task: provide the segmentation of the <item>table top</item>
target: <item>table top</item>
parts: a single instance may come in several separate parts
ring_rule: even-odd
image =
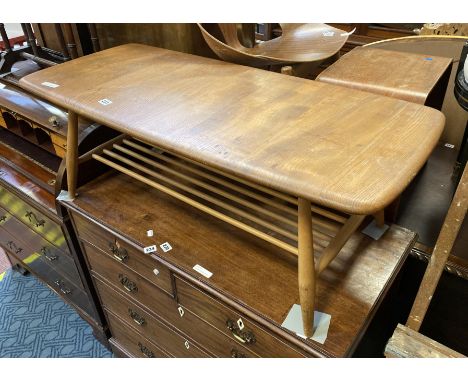
[[[22,87],[62,107],[162,148],[255,182],[348,213],[371,214],[385,207],[399,195],[421,168],[440,137],[445,121],[443,114],[434,109],[396,99],[206,58],[138,44],[128,44],[109,49],[33,73],[20,80]]]
[[[345,86],[418,103],[424,104],[433,89],[452,63],[452,58],[393,51],[376,48],[357,47],[343,56],[336,62],[323,71],[317,78],[318,81]]]

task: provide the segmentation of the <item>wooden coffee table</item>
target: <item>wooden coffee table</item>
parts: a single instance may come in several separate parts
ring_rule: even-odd
[[[130,44],[113,48],[28,75],[19,81],[24,88],[68,110],[69,116],[67,151],[68,192],[71,199],[76,196],[77,162],[93,158],[280,248],[298,257],[299,292],[305,335],[311,336],[317,277],[333,259],[367,215],[377,215],[382,223],[382,212],[406,187],[425,162],[440,137],[446,119],[439,111],[401,100],[191,55],[138,44]],[[79,158],[76,148],[78,115],[109,126],[126,135]],[[198,172],[182,177],[173,168],[186,168],[195,163]],[[314,251],[321,253],[318,262],[314,261]]]

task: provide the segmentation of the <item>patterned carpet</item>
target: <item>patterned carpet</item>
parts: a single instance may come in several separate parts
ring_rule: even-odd
[[[4,274],[0,284],[0,357],[68,357],[92,358],[111,357],[111,353],[93,337],[91,327],[69,306],[65,303],[52,291],[31,275],[23,276],[9,268]]]

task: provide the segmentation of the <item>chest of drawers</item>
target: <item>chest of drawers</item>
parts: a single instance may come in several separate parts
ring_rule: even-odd
[[[380,241],[376,242],[359,233],[344,247],[343,253],[330,270],[325,271],[318,284],[318,293],[321,297],[318,310],[332,315],[327,339],[324,344],[302,338],[281,326],[291,306],[298,301],[295,259],[273,253],[270,246],[206,215],[122,174],[108,173],[80,188],[79,197],[72,201],[61,201],[69,212],[111,332],[110,344],[117,356],[132,357],[334,357],[351,356],[396,276],[415,237],[413,233],[393,226]],[[192,269],[197,264],[213,273],[209,278]],[[156,244],[158,251],[146,254],[143,248]],[[154,231],[154,237],[146,236],[149,229]]]
[[[66,174],[62,160],[53,150],[44,150],[44,146],[23,137],[15,127],[27,118],[21,114],[21,110],[37,123],[31,137],[40,136],[48,127],[41,125],[42,120],[48,121],[44,113],[54,114],[57,109],[52,107],[48,109],[46,101],[35,104],[31,96],[23,103],[24,92],[6,89],[15,94],[8,106],[17,108],[13,114],[4,111],[5,104],[4,93],[0,98],[0,107],[3,113],[0,122],[0,245],[5,251],[15,269],[32,273],[53,290],[79,313],[92,327],[96,337],[107,345],[106,324],[87,270],[77,247],[69,218],[56,203],[56,198]],[[107,139],[105,128],[99,127],[90,127],[86,130],[83,122],[80,146],[85,150],[95,144],[99,144],[100,139]],[[43,107],[42,114],[26,107],[31,103]],[[59,115],[63,128],[63,117],[66,125],[66,112]],[[14,116],[16,121],[8,121]]]

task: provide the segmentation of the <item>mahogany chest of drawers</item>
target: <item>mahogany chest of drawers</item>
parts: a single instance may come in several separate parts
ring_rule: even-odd
[[[111,172],[80,188],[78,199],[61,202],[68,210],[107,319],[111,334],[110,343],[116,355],[128,357],[334,357],[351,356],[398,272],[415,237],[413,233],[393,226],[380,241],[375,241],[357,233],[345,247],[333,267],[322,276],[318,286],[319,301],[318,310],[332,315],[327,339],[324,344],[304,339],[281,326],[291,306],[298,301],[296,259],[272,251],[272,247],[122,174]],[[157,251],[146,254],[144,248],[156,244]],[[196,272],[201,267],[209,271],[202,274]],[[154,230],[154,236],[148,236],[147,230]]]
[[[71,241],[63,219],[56,213],[54,193],[52,191],[57,175],[30,161],[0,142],[0,245],[7,253],[13,265],[17,264],[22,268],[29,270],[50,287],[68,303],[74,307],[94,328],[101,328],[101,321],[90,293],[87,281],[78,259],[74,256]],[[29,172],[30,177],[25,177],[26,167]],[[40,181],[33,181],[33,173]],[[48,184],[48,189],[39,183]]]

